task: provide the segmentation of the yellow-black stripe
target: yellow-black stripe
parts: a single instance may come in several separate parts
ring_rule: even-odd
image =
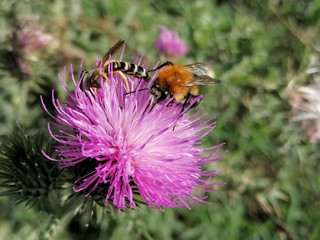
[[[132,63],[129,63],[121,61],[114,61],[111,63],[114,71],[120,71],[126,74],[137,77],[138,78],[144,79],[148,79],[149,77],[148,73],[145,68],[142,67]]]

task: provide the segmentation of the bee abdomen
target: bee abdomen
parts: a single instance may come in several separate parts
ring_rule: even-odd
[[[116,61],[111,63],[113,64],[112,66],[114,71],[120,71],[129,75],[139,78],[147,79],[149,76],[145,68],[142,67],[132,63],[130,63],[119,61],[120,62]]]

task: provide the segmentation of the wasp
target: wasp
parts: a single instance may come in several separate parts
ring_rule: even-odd
[[[113,70],[114,74],[120,74],[124,81],[126,90],[129,91],[129,85],[126,77],[124,74],[130,75],[140,79],[149,80],[149,75],[145,68],[142,67],[135,64],[122,61],[110,60],[110,57],[116,53],[124,44],[125,40],[119,40],[104,56],[95,66],[90,72],[86,78],[84,82],[85,89],[96,88],[100,88],[100,76],[106,81],[110,83],[107,75],[110,68],[114,69]],[[85,69],[81,75],[88,73]]]
[[[154,96],[155,105],[156,104],[166,99],[173,98],[174,101],[178,103],[183,104],[182,111],[187,108],[190,104],[191,100],[199,95],[199,86],[203,86],[220,83],[221,81],[206,75],[208,71],[208,66],[203,63],[195,63],[187,65],[182,65],[174,64],[168,61],[162,64],[155,69],[148,71],[148,72],[160,70],[159,71],[158,75],[153,85],[151,86],[150,91]],[[194,103],[191,108],[200,102],[198,100],[198,103]]]

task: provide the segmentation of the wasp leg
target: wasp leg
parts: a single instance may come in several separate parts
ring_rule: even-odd
[[[123,79],[126,91],[129,92],[130,92],[130,88],[129,85],[128,80],[124,73],[120,71],[116,71],[115,73],[114,71],[114,75],[115,77],[118,73],[122,79]]]
[[[101,72],[101,76],[108,82],[109,85],[110,83],[110,81],[106,73],[105,72]]]

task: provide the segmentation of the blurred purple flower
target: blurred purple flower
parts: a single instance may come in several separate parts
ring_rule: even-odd
[[[88,195],[94,195],[96,189],[105,189],[105,200],[111,202],[119,210],[136,205],[136,197],[138,193],[149,207],[164,208],[186,207],[188,208],[198,202],[204,202],[205,196],[197,197],[194,193],[215,191],[214,187],[217,183],[212,182],[211,178],[219,173],[214,170],[203,170],[203,166],[218,161],[222,156],[215,152],[220,145],[207,148],[199,147],[199,140],[215,128],[214,120],[205,120],[200,111],[190,116],[181,113],[182,106],[178,104],[168,105],[164,102],[152,107],[152,96],[149,91],[138,91],[124,96],[126,92],[123,81],[120,75],[113,76],[112,70],[108,75],[110,84],[100,79],[101,89],[81,90],[82,78],[76,83],[71,67],[71,76],[74,82],[75,88],[71,93],[66,87],[66,70],[59,78],[67,94],[67,101],[62,104],[53,96],[53,101],[56,111],[55,122],[48,125],[49,133],[60,145],[56,147],[61,169],[83,165],[87,172],[76,178],[74,192],[84,191]],[[156,76],[148,83],[133,77],[128,77],[129,84],[132,91],[150,87]],[[57,130],[55,134],[51,129],[52,126]]]
[[[174,58],[176,59],[185,56],[188,52],[189,50],[186,45],[180,38],[177,32],[173,31],[171,31],[166,27],[161,25],[160,30],[161,32],[159,37],[156,41],[156,48],[159,53],[162,54],[168,58]]]
[[[40,48],[47,44],[52,40],[52,36],[49,34],[44,32],[42,28],[39,24],[36,16],[29,15],[21,18],[17,20],[15,27],[7,34],[10,40],[14,50],[17,56],[16,58],[16,62],[19,67],[21,71],[27,74],[31,74],[32,70],[30,66],[25,62],[28,60],[36,61],[37,59],[34,53]]]

